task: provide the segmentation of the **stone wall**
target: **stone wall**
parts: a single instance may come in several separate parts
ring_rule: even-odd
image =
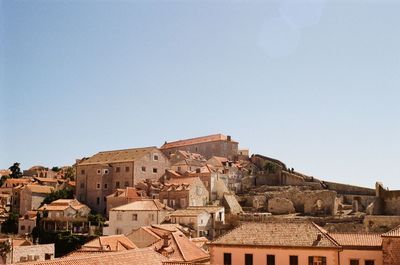
[[[302,191],[296,188],[292,188],[285,191],[279,192],[267,192],[266,195],[268,201],[273,198],[279,197],[288,199],[292,202],[295,208],[296,212],[303,213],[309,215],[334,215],[337,210],[337,203],[336,199],[337,193],[334,191],[325,190],[313,191],[308,190]]]
[[[383,237],[382,247],[383,249],[383,264],[386,265],[396,265],[400,264],[400,238],[398,237]]]
[[[42,244],[42,245],[20,246],[15,246],[13,250],[13,253],[8,256],[11,256],[6,259],[11,262],[11,257],[12,255],[12,262],[17,263],[17,262],[26,261],[43,261],[46,259],[53,259],[55,251],[54,244]]]
[[[378,232],[383,233],[395,228],[399,225],[400,225],[400,216],[389,216],[369,215],[364,217],[364,226],[367,232]]]
[[[350,185],[338,183],[323,181],[323,182],[329,190],[333,190],[337,192],[338,194],[361,195],[375,196],[375,190],[370,188],[361,187]]]
[[[395,191],[388,190],[383,188],[382,184],[378,183],[376,185],[376,194],[378,198],[382,201],[383,210],[382,214],[389,215],[400,215],[400,190],[393,190]]]

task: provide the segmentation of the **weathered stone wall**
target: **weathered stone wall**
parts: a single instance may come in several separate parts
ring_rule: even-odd
[[[379,232],[383,233],[395,228],[396,227],[400,224],[400,216],[383,216],[373,215],[369,215],[364,217],[364,226],[367,232]]]
[[[361,187],[350,185],[349,185],[338,183],[323,181],[323,182],[327,187],[329,190],[333,190],[337,192],[339,194],[360,195],[364,195],[373,196],[375,195],[375,190],[370,188]]]
[[[375,201],[376,197],[375,196],[359,195],[343,195],[343,203],[351,205],[355,202],[353,201],[357,201],[358,205],[358,211],[363,212],[365,212],[368,206]]]
[[[296,212],[303,213],[309,215],[334,215],[337,209],[336,200],[337,193],[334,191],[325,190],[313,191],[302,191],[295,188],[288,189],[290,190],[279,192],[267,192],[266,194],[268,201],[273,198],[277,197],[284,198],[288,199],[293,202]]]
[[[400,215],[400,190],[393,190],[395,191],[388,190],[383,188],[382,184],[378,183],[376,185],[376,196],[380,199],[382,203],[383,211],[381,214],[390,215]]]
[[[53,259],[54,257],[55,251],[54,244],[42,244],[42,245],[20,246],[15,246],[13,250],[12,257],[14,263],[15,263],[23,261],[44,261],[46,258],[46,253],[47,255],[47,259]],[[7,258],[7,260],[11,262],[11,254],[9,254]]]
[[[400,264],[400,238],[396,237],[397,238],[391,237],[383,237],[382,247],[383,249],[383,264],[386,265],[396,265]]]
[[[272,213],[273,214],[286,214],[293,213],[296,211],[295,209],[292,201],[285,198],[275,197],[273,198],[268,200],[268,212]]]

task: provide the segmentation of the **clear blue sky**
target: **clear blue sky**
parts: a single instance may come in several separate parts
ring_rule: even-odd
[[[221,132],[229,135],[253,152],[275,157],[302,172],[329,180],[373,187],[376,180],[393,189],[399,189],[400,131],[400,1],[368,1],[200,1],[39,1],[0,0],[0,71],[0,168],[6,168],[18,160],[24,169],[37,164],[48,166],[72,164],[74,159],[105,150],[155,145],[159,146],[166,140],[173,140]]]

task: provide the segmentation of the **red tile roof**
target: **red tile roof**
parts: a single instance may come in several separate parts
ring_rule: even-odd
[[[81,160],[77,165],[82,165],[103,164],[108,163],[125,162],[129,162],[137,160],[141,158],[145,155],[158,149],[154,146],[152,147],[138,148],[121,150],[107,151],[100,152],[96,154],[89,158]]]
[[[381,247],[382,245],[382,238],[380,234],[376,233],[329,233],[330,236],[340,245],[344,247]]]
[[[382,234],[382,237],[400,237],[400,226],[396,227],[395,229],[393,229],[386,233]]]
[[[167,143],[167,142],[159,149],[166,149],[171,148],[180,147],[197,144],[209,142],[220,141],[227,141],[227,136],[220,134],[213,134],[215,135],[211,135],[200,137],[188,139],[176,141]]]
[[[298,247],[329,248],[339,248],[339,245],[321,228],[315,224],[308,221],[281,220],[277,221],[272,221],[264,223],[244,223],[238,227],[210,243],[213,245],[237,245],[260,246]]]
[[[143,200],[137,201],[113,208],[111,211],[160,211],[164,210],[169,211],[173,211],[173,209],[167,206],[162,203],[157,199],[145,199]]]
[[[23,264],[36,265],[130,265],[134,264],[147,265],[162,265],[164,261],[168,261],[165,257],[156,252],[151,248],[143,248],[117,252],[110,252],[90,255],[80,256],[81,255],[44,261],[29,262]]]
[[[93,240],[88,242],[82,246],[81,251],[96,250],[118,251],[124,250],[128,250],[137,248],[137,246],[124,235],[111,235],[109,236],[101,236]]]

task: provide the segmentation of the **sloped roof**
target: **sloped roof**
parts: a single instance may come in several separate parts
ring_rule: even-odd
[[[179,228],[179,225],[152,225],[138,228],[146,232],[150,235],[155,239],[151,246],[155,248],[158,252],[163,253],[167,253],[169,261],[184,262],[189,262],[202,261],[209,260],[210,256],[193,242],[190,241],[182,232]],[[163,237],[168,235],[168,247],[163,246],[164,241]],[[131,239],[130,235],[134,235],[137,230],[136,230],[127,235]],[[137,238],[132,238],[133,241]]]
[[[59,199],[57,200],[50,203],[51,204],[44,205],[37,210],[56,211],[62,211],[70,207],[76,210],[78,210],[84,207],[89,207],[84,204],[80,203],[78,200],[74,199]]]
[[[173,177],[175,178],[171,178],[165,183],[167,184],[180,185],[185,184],[190,185],[198,179],[200,179],[197,177]]]
[[[118,189],[113,193],[107,196],[108,197],[122,197],[132,199],[140,198],[142,197],[138,190],[132,187],[127,187],[124,189]]]
[[[223,198],[226,203],[227,208],[228,208],[230,213],[235,214],[244,212],[241,206],[237,200],[234,194],[229,194],[225,193],[223,196]]]
[[[161,255],[150,248],[144,248],[142,249],[134,249],[125,251],[115,252],[109,252],[97,254],[81,256],[74,256],[45,261],[29,262],[23,264],[38,265],[130,265],[134,264],[147,265],[162,265],[164,260],[165,262],[168,259]]]
[[[170,148],[181,147],[189,145],[204,143],[208,142],[221,141],[227,141],[227,136],[226,136],[222,134],[213,134],[215,135],[210,135],[206,136],[193,138],[182,140],[170,142],[168,144],[167,142],[159,149],[166,149]],[[235,143],[237,142],[231,141]]]
[[[38,185],[32,184],[33,185],[28,184],[28,185],[24,186],[32,192],[35,193],[50,194],[54,189],[53,187],[49,186],[42,185]]]
[[[329,233],[330,236],[340,245],[344,247],[381,247],[382,245],[382,238],[380,234],[376,233]]]
[[[400,237],[400,226],[399,226],[395,228],[386,233],[382,234],[382,237]]]
[[[141,158],[145,155],[149,153],[154,151],[158,147],[152,146],[153,147],[138,148],[119,150],[110,151],[106,151],[100,152],[87,159],[82,160],[78,165],[85,165],[98,164],[109,163],[124,162],[128,162],[137,160]]]
[[[272,221],[264,223],[244,223],[235,229],[215,240],[210,244],[219,245],[239,245],[262,246],[291,247],[302,247],[325,248],[338,248],[339,246],[324,230],[315,224],[308,221],[281,220],[277,221]]]
[[[160,202],[158,199],[154,199],[148,200],[150,199],[144,199],[144,200],[132,202],[124,205],[113,208],[111,211],[156,211],[167,210],[172,211],[173,209]]]
[[[92,240],[88,242],[82,246],[81,250],[85,251],[90,250],[98,250],[117,251],[128,250],[137,248],[137,246],[124,235],[112,235],[108,236],[101,236]]]
[[[172,217],[177,216],[196,216],[196,217],[204,213],[209,213],[205,210],[203,209],[179,209],[168,215]]]

